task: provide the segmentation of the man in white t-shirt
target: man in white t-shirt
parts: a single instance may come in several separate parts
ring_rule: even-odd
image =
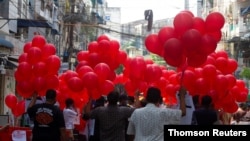
[[[63,112],[65,123],[67,134],[68,140],[73,141],[74,139],[73,131],[74,129],[74,122],[77,117],[78,114],[76,109],[75,108],[74,104],[74,100],[70,98],[69,98],[65,100],[65,104],[66,106],[63,111]]]
[[[147,91],[146,99],[148,103],[145,107],[136,109],[132,114],[129,120],[129,125],[127,130],[127,134],[130,135],[130,140],[137,141],[163,141],[164,139],[164,125],[167,125],[180,124],[182,116],[185,116],[186,112],[185,98],[186,90],[182,87],[179,92],[180,96],[180,109],[160,108],[159,106],[162,100],[161,93],[160,89],[159,89],[155,87],[150,87]]]

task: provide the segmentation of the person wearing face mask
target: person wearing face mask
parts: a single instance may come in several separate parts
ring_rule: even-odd
[[[34,126],[32,130],[32,141],[66,141],[66,136],[65,138],[66,133],[65,128],[65,123],[63,114],[62,110],[59,109],[59,107],[54,105],[56,102],[56,91],[53,89],[48,89],[46,92],[46,101],[45,103],[35,104],[37,99],[37,93],[34,93],[31,101],[28,107],[27,112],[29,116],[34,122]]]
[[[63,110],[63,112],[65,123],[68,141],[73,141],[74,139],[73,131],[74,129],[74,122],[77,117],[78,114],[74,104],[74,100],[72,98],[68,98],[65,100],[65,104],[66,106]]]

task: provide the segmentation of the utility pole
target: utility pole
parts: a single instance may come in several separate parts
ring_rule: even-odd
[[[68,60],[67,60],[69,64],[69,68],[71,71],[72,67],[71,69],[72,64],[71,59],[73,54],[74,48],[74,43],[73,39],[74,40],[73,36],[74,26],[75,22],[74,24],[74,20],[72,20],[70,21],[69,34],[69,44],[67,52],[68,52]],[[75,0],[71,0],[71,13],[69,14],[73,15],[75,10]]]

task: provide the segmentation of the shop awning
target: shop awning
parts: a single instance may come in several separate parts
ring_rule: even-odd
[[[51,28],[51,33],[54,34],[60,34],[58,30],[54,28],[53,24],[52,24],[45,20],[39,20],[23,19],[18,19],[17,22],[17,26],[20,27],[25,27],[23,28],[28,27],[40,27],[47,28]]]
[[[14,48],[14,45],[10,42],[4,39],[5,38],[0,38],[0,46],[3,46],[9,48]]]
[[[20,27],[41,27],[48,28],[52,28],[53,26],[52,24],[45,20],[39,20],[25,19],[17,19],[17,26]]]
[[[18,67],[18,63],[19,65],[18,61],[19,55],[9,55],[11,56],[7,56],[7,64],[10,66],[14,67]]]

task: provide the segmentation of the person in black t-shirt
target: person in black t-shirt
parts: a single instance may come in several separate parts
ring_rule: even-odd
[[[216,110],[212,108],[213,101],[212,100],[211,96],[207,95],[203,95],[205,96],[202,96],[201,103],[201,107],[197,109],[193,112],[193,118],[192,116],[194,122],[191,124],[196,125],[212,125],[216,124],[216,123],[218,120],[218,118]]]
[[[66,136],[65,128],[65,124],[63,115],[62,111],[58,107],[54,105],[56,102],[56,91],[51,89],[48,89],[46,93],[46,102],[44,103],[39,104],[35,104],[37,95],[36,92],[33,96],[33,98],[28,107],[27,111],[29,116],[34,122],[34,126],[32,130],[33,138],[32,136],[32,141],[66,141],[65,134]]]

